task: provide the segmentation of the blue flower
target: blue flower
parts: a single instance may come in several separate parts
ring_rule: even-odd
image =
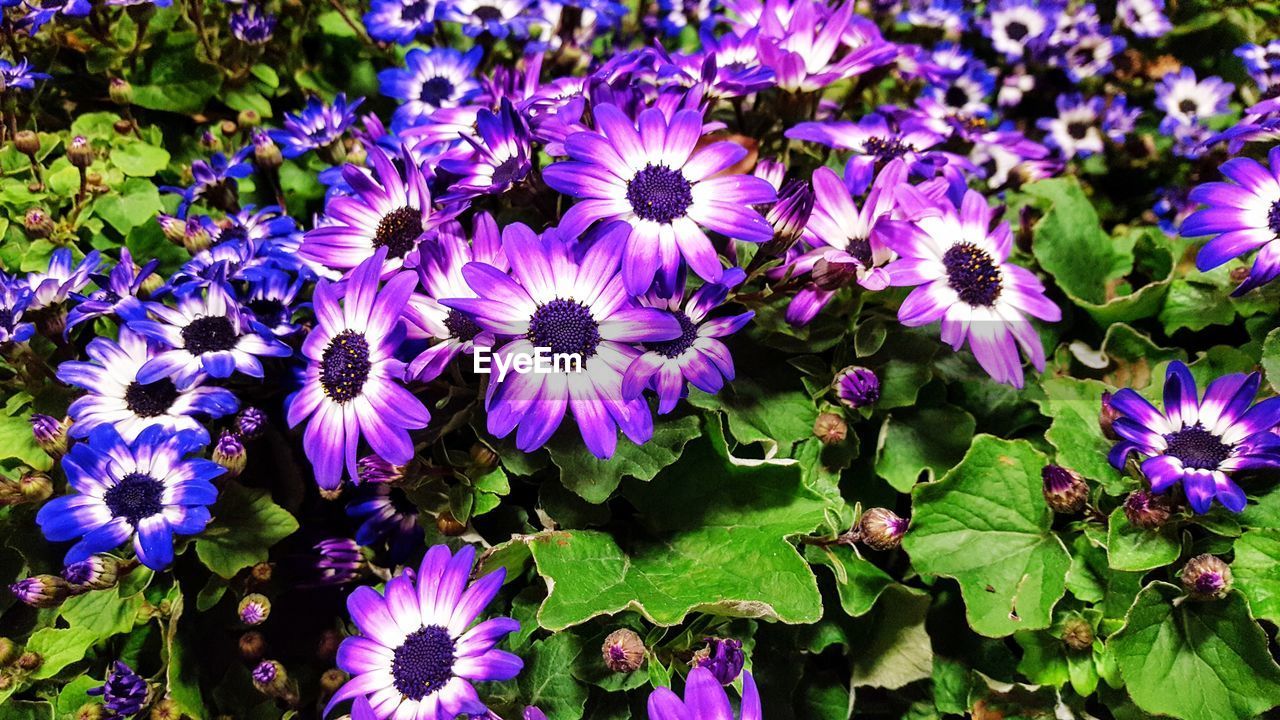
[[[494,617],[471,626],[500,590],[506,571],[501,568],[468,585],[476,551],[468,544],[452,556],[447,546],[435,545],[427,553],[417,573],[404,572],[388,581],[383,595],[368,586],[355,589],[346,601],[352,620],[361,633],[342,640],[336,664],[352,678],[335,693],[324,713],[345,700],[370,700],[375,718],[414,717],[423,720],[451,720],[459,715],[486,716],[488,710],[477,694],[472,682],[511,680],[524,666],[518,656],[494,647],[507,635],[521,626],[512,618]]]
[[[32,298],[31,290],[25,279],[15,278],[0,272],[0,345],[13,342],[20,343],[25,342],[33,336],[35,331],[34,325],[29,322],[22,322],[24,312],[29,308]]]
[[[32,90],[36,80],[49,79],[49,75],[34,71],[26,58],[19,59],[15,64],[0,57],[0,88],[7,90]]]
[[[1196,383],[1185,363],[1174,361],[1168,367],[1164,388],[1162,413],[1133,389],[1121,389],[1110,398],[1111,407],[1120,414],[1111,426],[1121,440],[1108,456],[1114,468],[1123,469],[1130,454],[1144,456],[1140,466],[1154,493],[1165,493],[1179,483],[1195,513],[1206,513],[1215,498],[1231,512],[1241,512],[1246,504],[1246,495],[1229,477],[1235,471],[1280,468],[1280,436],[1271,431],[1280,421],[1280,398],[1274,397],[1252,404],[1261,382],[1260,373],[1224,375],[1210,383],[1202,399],[1198,394]]]
[[[71,249],[59,248],[53,252],[46,272],[32,272],[27,277],[27,283],[32,293],[30,309],[34,310],[53,306],[67,300],[72,294],[82,289],[90,282],[91,276],[100,263],[100,252],[92,251],[82,259],[80,263],[73,265]]]
[[[41,508],[36,519],[46,538],[54,543],[80,539],[65,555],[65,564],[82,561],[94,554],[111,551],[130,539],[141,563],[154,570],[164,570],[173,562],[173,535],[193,535],[202,531],[211,518],[208,508],[217,498],[217,491],[210,481],[226,471],[211,461],[187,456],[203,450],[209,439],[203,431],[182,431],[173,433],[158,425],[142,431],[134,442],[128,444],[113,427],[104,425],[90,434],[88,441],[75,444],[61,462],[74,494],[55,498]]]
[[[244,310],[277,337],[291,335],[300,328],[293,320],[293,315],[296,308],[295,301],[309,276],[304,274],[296,276],[282,270],[267,267],[254,271],[245,292],[241,297]]]
[[[125,663],[118,660],[113,662],[111,668],[103,685],[86,691],[87,696],[102,696],[105,709],[116,716],[126,717],[138,714],[145,705],[148,694],[148,683]]]
[[[318,97],[311,97],[300,113],[286,114],[283,129],[273,130],[267,134],[279,145],[284,158],[295,158],[310,150],[323,148],[339,140],[356,119],[355,113],[364,98],[348,103],[345,93],[338,93],[332,105],[327,105]]]
[[[510,101],[504,97],[496,113],[483,108],[477,114],[475,136],[464,135],[463,139],[474,150],[465,158],[443,159],[438,163],[441,170],[459,176],[442,202],[471,198],[479,195],[503,193],[524,180],[532,168],[533,149],[529,129],[523,114],[515,109]]]
[[[1254,250],[1258,251],[1247,278],[1232,294],[1239,295],[1270,282],[1280,275],[1280,176],[1280,148],[1273,148],[1269,154],[1270,168],[1250,158],[1234,158],[1223,164],[1220,169],[1228,182],[1207,182],[1194,188],[1189,195],[1189,202],[1206,206],[1188,217],[1182,222],[1181,233],[1184,237],[1213,236],[1197,255],[1197,268],[1207,271]]]
[[[233,35],[242,42],[251,45],[264,45],[270,41],[273,35],[277,22],[276,16],[265,12],[256,5],[247,5],[232,13],[228,21]]]
[[[476,46],[464,54],[451,48],[412,49],[405,55],[405,68],[389,68],[378,73],[380,89],[383,95],[401,100],[401,104],[394,114],[393,123],[398,129],[418,124],[436,110],[467,104],[481,94],[481,86],[475,78],[476,70],[483,55],[483,48]]]
[[[486,34],[496,39],[502,39],[510,35],[516,38],[528,38],[531,24],[541,21],[531,0],[444,0],[440,10],[441,17],[446,20],[459,23],[464,33],[472,38]]]
[[[25,16],[17,23],[22,27],[27,27],[29,32],[34,35],[42,27],[60,14],[70,17],[86,17],[92,10],[91,0],[37,0],[33,2],[29,1],[27,5],[28,10]]]
[[[371,37],[379,41],[406,44],[412,42],[418,37],[432,32],[437,12],[437,0],[372,0],[370,11],[364,15],[363,21]]]
[[[1167,114],[1159,126],[1162,132],[1171,133],[1177,125],[1200,125],[1205,119],[1226,113],[1229,101],[1235,86],[1214,75],[1199,81],[1191,68],[1183,67],[1180,72],[1167,74],[1157,86],[1155,106]]]
[[[725,689],[709,669],[695,666],[690,672],[686,681],[685,696],[683,700],[669,688],[658,688],[651,693],[648,702],[648,720],[734,720],[735,716]],[[741,720],[761,720],[762,716],[759,694],[753,677],[750,672],[743,672],[741,705],[737,717]]]
[[[425,532],[418,522],[418,508],[397,488],[385,483],[369,483],[361,486],[356,492],[356,496],[346,509],[347,515],[361,522],[354,539],[361,545],[369,547],[385,539],[388,543],[390,559],[395,564],[403,563],[416,550],[422,546]]]
[[[254,171],[249,159],[253,149],[251,144],[229,157],[220,152],[215,152],[208,161],[195,159],[191,167],[193,182],[189,187],[164,186],[160,187],[163,192],[180,194],[182,199],[177,209],[177,215],[184,219],[189,208],[197,200],[208,197],[214,197],[221,204],[226,204],[222,195],[232,189],[235,185],[231,181],[247,177]]]
[[[106,277],[94,274],[93,279],[99,288],[87,296],[72,294],[77,303],[68,313],[67,330],[81,323],[105,316],[122,316],[130,313],[132,309],[141,309],[141,303],[136,297],[144,283],[154,272],[160,261],[152,259],[140,268],[135,265],[131,254],[127,248],[121,248],[119,261]]]

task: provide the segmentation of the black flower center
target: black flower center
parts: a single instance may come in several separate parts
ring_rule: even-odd
[[[683,311],[673,313],[679,323],[681,330],[681,335],[671,340],[645,343],[646,347],[668,358],[677,358],[690,347],[697,338],[697,327]]]
[[[1180,460],[1184,467],[1209,470],[1217,469],[1231,454],[1231,446],[1224,444],[1218,436],[1198,424],[1193,426],[1165,435],[1167,446],[1165,453]]]
[[[527,169],[520,157],[511,157],[506,160],[496,167],[492,176],[492,183],[493,187],[503,187],[518,181],[524,177]]]
[[[455,644],[447,630],[438,626],[430,626],[411,633],[399,647],[395,649],[392,664],[392,673],[395,688],[408,699],[419,700],[443,687],[453,676],[453,665],[455,658]]]
[[[692,185],[680,171],[671,169],[663,165],[649,164],[628,182],[626,195],[636,215],[643,219],[660,223],[669,223],[673,220],[684,216],[693,201],[691,191]]]
[[[469,341],[482,332],[482,328],[469,316],[455,309],[450,309],[444,321],[445,326],[449,331],[451,337],[464,342]]]
[[[7,329],[12,329],[14,325],[14,318],[13,311],[9,308],[0,308],[0,327]]]
[[[447,77],[437,76],[426,79],[419,90],[419,99],[424,102],[434,107],[440,107],[442,102],[451,97],[454,91],[454,85]]]
[[[478,19],[484,22],[491,22],[503,19],[503,14],[500,9],[495,6],[483,5],[478,7],[473,11],[473,15]]]
[[[219,242],[228,241],[237,241],[242,242],[248,240],[248,229],[240,225],[233,225],[222,230],[219,234]]]
[[[428,13],[431,4],[429,0],[419,0],[403,6],[401,16],[404,21],[411,23],[416,23],[425,19]]]
[[[165,414],[180,394],[172,380],[165,378],[146,384],[142,384],[135,381],[130,383],[125,392],[125,401],[129,410],[140,417],[155,417]]]
[[[1018,21],[1013,21],[1006,24],[1005,33],[1008,38],[1016,42],[1021,40],[1029,34],[1030,28],[1025,24]]]
[[[127,475],[111,488],[107,489],[103,496],[104,503],[114,517],[123,518],[136,527],[140,521],[161,512],[163,508],[162,499],[164,487],[160,481],[148,475],[135,472]]]
[[[943,256],[943,263],[947,273],[949,286],[956,291],[962,301],[972,306],[992,306],[1001,293],[1001,272],[987,252],[970,243],[960,243],[950,248]]]
[[[1268,212],[1267,220],[1269,229],[1280,239],[1280,200],[1273,202]]]
[[[284,321],[285,307],[280,300],[272,298],[258,298],[249,301],[246,305],[258,321],[268,326],[278,325]]]
[[[194,355],[225,351],[235,348],[238,337],[234,327],[227,316],[206,316],[197,318],[181,330],[185,350]]]
[[[946,92],[944,96],[945,103],[953,107],[962,107],[968,102],[968,94],[961,88],[953,84]]]
[[[574,300],[557,298],[537,309],[531,319],[527,338],[537,347],[548,347],[554,355],[564,354],[577,355],[584,359],[593,356],[601,340],[598,324],[587,306]]]
[[[358,396],[367,380],[372,366],[369,357],[369,347],[366,338],[361,334],[351,330],[343,330],[332,339],[322,355],[320,371],[320,382],[323,389],[330,399],[338,403],[344,403]]]
[[[423,230],[420,209],[409,206],[405,206],[392,211],[384,216],[378,224],[372,243],[375,248],[386,247],[388,258],[400,258],[405,256],[415,245]]]
[[[873,136],[866,139],[863,144],[864,151],[868,154],[874,156],[880,160],[890,160],[904,155],[914,150],[914,147],[895,138],[888,138]]]
[[[868,238],[860,237],[856,237],[847,239],[846,252],[856,259],[864,267],[870,267],[873,261],[871,245]]]
[[[1178,109],[1185,114],[1194,114],[1198,108],[1198,104],[1192,99],[1188,98],[1179,102]]]
[[[1086,137],[1092,124],[1085,122],[1077,121],[1068,123],[1066,127],[1068,135],[1076,140],[1082,140]]]

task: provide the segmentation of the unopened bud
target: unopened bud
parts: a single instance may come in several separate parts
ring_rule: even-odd
[[[289,685],[287,673],[284,668],[279,662],[272,660],[263,660],[254,667],[251,674],[254,686],[261,692],[269,696],[278,697],[287,693]]]
[[[23,130],[16,133],[14,137],[14,144],[17,150],[23,154],[28,156],[33,157],[40,151],[41,145],[39,137],[35,132],[28,130]]]
[[[1251,270],[1248,266],[1238,266],[1231,269],[1229,273],[1229,278],[1232,284],[1236,284],[1244,282],[1250,276]]]
[[[133,104],[134,98],[134,93],[131,84],[126,80],[122,78],[112,78],[109,82],[109,96],[113,103],[120,106],[128,106]]]
[[[795,244],[800,238],[811,214],[814,203],[814,194],[808,182],[794,179],[784,183],[778,194],[778,200],[767,211],[765,216],[774,232],[773,238],[760,247],[760,251],[772,257],[780,256]]]
[[[14,662],[20,654],[21,648],[12,639],[5,637],[0,637],[0,666],[6,666]]]
[[[602,656],[604,664],[611,671],[617,673],[631,673],[643,666],[646,654],[646,649],[642,640],[634,631],[624,628],[613,631],[606,637],[602,647]]]
[[[1121,413],[1112,405],[1112,394],[1108,391],[1104,391],[1101,396],[1100,410],[1099,415],[1099,426],[1104,436],[1108,439],[1116,441],[1120,437],[1113,431],[1113,425],[1116,420],[1121,417]]]
[[[462,535],[466,530],[466,525],[457,520],[450,511],[444,510],[439,513],[436,518],[436,523],[438,531],[443,535],[450,537],[456,537]]]
[[[267,421],[263,411],[255,407],[245,407],[238,415],[236,419],[236,430],[243,439],[250,440],[260,436]]]
[[[338,650],[343,638],[339,632],[331,628],[327,628],[321,632],[316,647],[316,657],[323,662],[330,662],[335,658]]]
[[[1124,504],[1124,513],[1130,524],[1136,527],[1150,530],[1159,528],[1169,520],[1172,510],[1169,500],[1164,495],[1157,495],[1142,489],[1131,492],[1127,497]]]
[[[161,213],[156,218],[166,238],[171,242],[182,246],[186,232],[186,223],[183,219],[167,214]]]
[[[1061,638],[1064,644],[1071,649],[1079,651],[1091,648],[1095,637],[1092,626],[1081,617],[1073,616],[1064,623]]]
[[[81,169],[89,167],[94,162],[94,152],[88,139],[83,136],[75,136],[69,145],[67,151],[67,157],[71,165]]]
[[[226,477],[231,478],[239,476],[247,466],[247,452],[238,436],[225,430],[220,437],[211,454],[211,460],[227,469]]]
[[[46,574],[42,574],[26,578],[10,585],[10,591],[22,602],[33,607],[44,608],[57,607],[69,596],[71,590],[67,582],[60,577]]]
[[[858,265],[856,263],[829,260],[824,257],[815,262],[810,276],[815,285],[820,289],[826,291],[833,291],[841,289],[857,278]]]
[[[225,120],[220,123],[219,128],[223,136],[228,136],[238,132],[238,127],[235,121],[229,120]]]
[[[23,220],[23,226],[29,236],[35,239],[41,239],[46,238],[53,234],[55,228],[55,224],[46,211],[40,208],[31,208],[25,214]]]
[[[895,549],[900,545],[909,523],[895,513],[885,508],[876,507],[866,510],[862,515],[859,522],[859,537],[864,544],[876,550],[885,551]]]
[[[255,663],[261,659],[266,651],[266,643],[262,634],[256,631],[250,631],[245,633],[239,638],[238,647],[241,658],[246,662],[251,663]]]
[[[1069,469],[1056,465],[1047,465],[1042,469],[1043,495],[1048,506],[1057,513],[1066,514],[1077,514],[1084,508],[1089,492],[1088,486],[1079,474]]]
[[[31,651],[26,651],[19,656],[15,664],[19,669],[30,672],[39,668],[43,663],[43,657],[38,653]]]
[[[254,109],[246,109],[239,112],[236,123],[240,128],[252,128],[257,126],[261,121],[261,116]]]
[[[872,370],[864,367],[851,366],[843,369],[837,374],[833,383],[833,388],[839,400],[847,407],[851,409],[857,409],[871,405],[878,401],[880,394],[880,383],[878,378]]]
[[[283,163],[282,152],[266,132],[257,132],[253,134],[254,156],[255,164],[262,170],[270,171],[278,169]]]
[[[345,162],[357,165],[365,165],[367,158],[367,150],[362,142],[354,141],[346,152]]]
[[[480,443],[474,443],[469,450],[469,456],[472,467],[474,471],[481,473],[489,471],[498,466],[499,460],[498,455],[489,447]]]
[[[83,560],[66,566],[63,571],[63,576],[76,590],[98,590],[113,587],[117,583],[119,571],[119,561],[107,555],[95,555]]]
[[[180,720],[182,714],[178,705],[171,698],[164,698],[154,704],[149,714],[150,720]]]
[[[348,675],[340,669],[334,668],[330,668],[321,674],[320,683],[320,689],[322,698],[327,698],[333,695],[348,680]]]
[[[813,434],[825,445],[834,445],[844,442],[847,437],[847,425],[843,417],[834,413],[823,412],[819,414],[813,426]]]
[[[357,476],[360,483],[396,483],[402,480],[404,476],[404,466],[393,464],[376,455],[367,455],[357,460]]]
[[[37,471],[30,471],[21,476],[18,483],[20,492],[24,500],[28,502],[42,502],[50,497],[53,492],[53,483],[47,474]]]
[[[113,129],[118,135],[125,136],[130,135],[133,131],[134,126],[132,121],[125,119],[121,119],[113,122]]]
[[[733,682],[741,673],[745,664],[745,655],[742,650],[742,642],[736,639],[706,638],[706,647],[696,653],[692,664],[696,667],[707,668],[721,685],[727,685]]]
[[[30,418],[33,436],[36,443],[43,451],[55,460],[61,458],[66,452],[68,448],[68,440],[67,433],[70,423],[69,418],[60,421],[51,416],[37,413]]]
[[[266,562],[261,562],[254,565],[250,573],[250,578],[255,584],[264,585],[270,582],[273,576],[273,568],[271,564]]]
[[[221,151],[224,147],[222,139],[217,136],[210,130],[206,130],[201,133],[198,142],[199,147],[204,150],[211,153]]]
[[[266,621],[271,611],[271,605],[269,599],[259,593],[252,593],[247,595],[240,601],[237,611],[239,619],[242,623],[252,626],[258,625]]]
[[[1214,555],[1203,554],[1190,559],[1182,570],[1181,579],[1182,585],[1192,599],[1205,601],[1219,599],[1225,596],[1232,586],[1232,573],[1228,564]]]
[[[106,709],[102,704],[91,702],[81,706],[76,712],[75,717],[76,720],[103,720],[108,717]]]
[[[212,244],[212,237],[209,231],[198,219],[193,217],[187,220],[183,226],[182,246],[191,254],[195,255],[209,248]]]

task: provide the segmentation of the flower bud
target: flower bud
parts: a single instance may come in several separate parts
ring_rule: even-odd
[[[131,84],[123,78],[116,77],[109,80],[109,96],[112,102],[120,106],[128,106],[133,104],[134,100],[134,93]]]
[[[53,493],[53,483],[47,474],[39,471],[30,471],[21,476],[18,484],[21,495],[26,502],[38,503],[48,499]]]
[[[35,239],[39,239],[46,238],[53,234],[56,227],[52,219],[42,208],[31,208],[25,214],[23,220],[23,226],[29,236]]]
[[[604,664],[611,671],[617,673],[629,673],[639,669],[643,665],[646,654],[646,649],[642,640],[636,633],[631,630],[623,628],[613,631],[605,638],[602,648],[602,656]]]
[[[279,662],[272,660],[263,660],[254,667],[251,673],[253,684],[261,693],[275,697],[280,697],[288,693],[289,685],[289,678],[284,668]]]
[[[778,194],[778,200],[767,211],[765,216],[774,232],[773,238],[762,245],[759,251],[771,257],[781,256],[799,240],[811,214],[814,203],[814,194],[808,182],[794,179],[783,184]]]
[[[245,596],[240,602],[237,609],[239,620],[246,625],[255,626],[265,622],[270,615],[271,607],[269,599],[258,593],[252,593]]]
[[[85,560],[67,565],[63,571],[63,576],[77,591],[98,590],[113,587],[117,583],[119,570],[119,563],[116,559],[106,555],[94,555]]]
[[[898,548],[906,532],[909,522],[888,509],[876,507],[867,510],[863,513],[859,521],[859,538],[866,545],[876,550],[886,551]]]
[[[1161,527],[1169,520],[1172,509],[1167,497],[1160,495],[1156,495],[1146,490],[1140,489],[1132,492],[1127,496],[1124,505],[1124,514],[1131,525],[1149,530]]]
[[[229,136],[237,132],[239,128],[235,121],[229,120],[225,120],[220,123],[219,128],[223,136]]]
[[[825,445],[834,445],[844,442],[847,436],[847,425],[843,417],[834,413],[825,412],[819,414],[813,426],[813,434]]]
[[[453,514],[447,510],[443,510],[437,515],[436,520],[437,530],[443,535],[447,537],[457,537],[466,532],[466,525],[457,520]]]
[[[252,140],[254,147],[254,156],[255,164],[261,169],[267,171],[275,170],[281,167],[283,163],[283,157],[280,150],[267,133],[263,132],[255,132]]]
[[[1215,555],[1203,554],[1190,559],[1182,570],[1181,581],[1184,588],[1194,600],[1206,601],[1219,599],[1225,596],[1232,586],[1232,573],[1229,566]]]
[[[247,466],[247,453],[239,437],[229,431],[223,431],[211,454],[211,460],[227,469],[226,477],[231,478],[239,476]]]
[[[157,216],[157,222],[161,227],[164,235],[171,242],[178,245],[183,245],[186,232],[186,222],[180,218],[162,213]]]
[[[404,476],[404,466],[393,464],[376,455],[367,455],[357,460],[357,477],[360,483],[396,483],[402,480]]]
[[[209,130],[204,130],[200,136],[198,142],[200,148],[208,152],[219,152],[223,150],[224,146],[222,139],[215,135]]]
[[[1091,648],[1095,637],[1092,626],[1085,620],[1078,616],[1073,616],[1066,621],[1063,626],[1061,638],[1064,644],[1071,649],[1079,651]]]
[[[239,112],[236,123],[240,128],[252,128],[257,126],[261,121],[261,115],[252,109],[246,109]]]
[[[474,443],[469,450],[469,457],[473,471],[480,473],[488,472],[498,466],[499,460],[498,455],[489,447],[480,443]]]
[[[151,273],[143,280],[139,290],[138,297],[143,298],[152,296],[161,289],[164,284],[164,276],[158,273]]]
[[[364,567],[364,558],[359,544],[350,538],[330,538],[316,543],[313,547],[317,554],[314,564],[315,577],[312,584],[319,586],[329,586],[346,584],[357,578]]]
[[[121,119],[113,122],[113,129],[118,135],[127,136],[133,132],[133,123],[129,120]]]
[[[262,658],[266,651],[266,643],[262,634],[256,631],[249,631],[240,636],[238,643],[238,648],[241,658],[248,663],[256,663]]]
[[[30,157],[34,157],[40,150],[41,144],[39,137],[35,132],[28,130],[23,130],[16,133],[14,137],[14,145],[19,152]]]
[[[818,288],[825,291],[833,291],[841,289],[857,278],[858,267],[857,263],[832,261],[822,257],[814,264],[811,274],[811,279]]]
[[[238,415],[236,419],[236,430],[243,439],[250,440],[260,436],[267,421],[265,413],[257,407],[245,407]]]
[[[874,372],[868,368],[857,366],[849,366],[840,371],[836,376],[832,386],[842,404],[851,409],[857,409],[871,405],[878,401],[880,394],[880,383]]]
[[[149,714],[150,720],[180,720],[182,714],[180,709],[176,703],[170,698],[164,698],[154,704]]]
[[[333,695],[348,679],[348,675],[340,669],[334,668],[330,668],[321,674],[320,683],[321,698],[327,698]]]
[[[10,591],[21,601],[30,606],[41,608],[49,608],[59,606],[70,594],[70,588],[67,582],[60,577],[46,574],[42,574],[26,578],[10,585]]]
[[[330,662],[335,658],[343,637],[338,631],[331,628],[327,628],[321,632],[316,645],[316,657],[323,662]]]
[[[43,657],[38,653],[31,651],[26,651],[21,654],[16,661],[15,664],[19,669],[30,672],[35,670],[42,666],[43,662]]]
[[[260,562],[253,566],[250,573],[250,577],[253,583],[260,585],[264,585],[270,582],[273,576],[273,568],[271,564],[266,562]]]
[[[103,720],[108,717],[106,709],[99,703],[91,702],[83,705],[76,711],[75,720]]]
[[[60,421],[51,416],[43,414],[34,414],[30,419],[33,434],[36,444],[47,454],[56,460],[66,453],[68,446],[67,430],[70,424],[69,418]]]
[[[1100,410],[1099,415],[1099,425],[1103,434],[1107,439],[1114,440],[1118,440],[1119,436],[1113,431],[1113,424],[1115,420],[1121,417],[1121,413],[1111,405],[1112,395],[1109,391],[1104,391],[1101,396]]]
[[[14,662],[20,654],[21,649],[12,639],[5,637],[0,637],[0,666],[6,666]]]
[[[723,685],[727,685],[733,682],[741,673],[745,664],[745,656],[742,650],[742,643],[737,639],[705,638],[707,646],[696,653],[692,664],[696,667],[702,667],[710,670],[713,676]]]
[[[94,161],[94,152],[87,138],[83,136],[75,136],[69,145],[67,151],[67,157],[71,165],[81,169],[89,167]]]
[[[1047,465],[1042,469],[1043,495],[1048,506],[1057,513],[1066,514],[1077,514],[1084,508],[1089,492],[1088,486],[1079,474],[1069,469],[1056,465]]]
[[[209,230],[194,217],[189,219],[184,223],[181,244],[190,254],[195,255],[209,248],[212,244],[212,237]]]
[[[362,142],[356,141],[346,150],[346,158],[345,162],[361,166],[366,165],[367,155],[367,150],[365,146]]]

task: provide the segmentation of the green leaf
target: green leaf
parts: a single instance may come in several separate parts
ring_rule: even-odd
[[[193,61],[194,43],[193,39],[187,42],[177,41],[167,47],[158,49],[158,56],[144,78],[133,78],[134,102],[137,106],[149,109],[191,114],[200,112],[222,85],[223,75],[221,69]]]
[[[860,642],[853,655],[853,686],[897,689],[917,680],[931,677],[933,670],[933,653],[929,636],[925,629],[925,620],[930,604],[930,598],[928,594],[897,585],[888,588],[871,614],[859,620],[855,625]]]
[[[189,629],[179,625],[184,609],[184,599],[180,588],[175,584],[170,593],[170,614],[164,636],[166,661],[166,683],[169,697],[175,702],[182,713],[192,717],[202,717],[205,713],[205,707],[198,681],[198,652],[192,653],[191,646],[195,641],[190,637]]]
[[[87,690],[104,685],[103,682],[82,674],[63,686],[58,693],[54,709],[56,717],[60,720],[69,720],[74,717],[77,710],[85,704],[95,701],[94,697],[87,694]]]
[[[522,703],[538,707],[552,720],[578,720],[583,717],[588,693],[587,688],[575,680],[568,670],[582,650],[581,640],[571,633],[558,633],[546,639],[534,643],[525,655],[526,665],[517,679]]]
[[[1248,598],[1251,609],[1257,617],[1280,623],[1280,529],[1248,530],[1234,544],[1234,559],[1231,565],[1236,587]]]
[[[961,463],[938,482],[918,485],[913,490],[914,515],[903,543],[918,573],[953,577],[960,584],[969,623],[978,634],[1000,638],[1016,631],[1049,627],[1052,607],[1063,594],[1070,557],[1059,538],[1051,531],[1052,513],[1043,501],[1040,472],[1047,459],[1025,440],[1009,441],[979,434]]]
[[[1130,524],[1122,508],[1116,508],[1109,517],[1107,543],[1109,563],[1112,569],[1124,571],[1145,571],[1171,564],[1177,560],[1181,551],[1181,545],[1175,529],[1168,527],[1152,530],[1136,527]]]
[[[298,522],[291,514],[273,502],[266,490],[246,488],[231,480],[224,485],[212,510],[214,519],[195,543],[197,555],[210,570],[228,580],[241,570],[268,559],[269,548],[298,529]]]
[[[58,614],[73,628],[83,629],[93,633],[96,642],[114,635],[131,631],[140,620],[139,614],[146,602],[141,592],[134,592],[122,597],[121,593],[127,591],[122,584],[112,588],[88,592],[68,599],[58,608]]]
[[[132,178],[127,180],[119,192],[106,195],[95,201],[93,206],[95,214],[103,219],[122,235],[128,235],[135,227],[154,222],[154,217],[164,209],[158,190],[153,183],[142,179]]]
[[[1042,414],[1052,419],[1052,424],[1044,436],[1057,451],[1055,462],[1101,484],[1110,494],[1117,495],[1126,491],[1125,478],[1109,464],[1107,457],[1113,443],[1103,436],[1098,420],[1101,407],[1101,396],[1107,387],[1096,380],[1083,380],[1065,377],[1042,379],[1043,398],[1037,398]]]
[[[910,492],[922,472],[927,472],[929,482],[948,470],[961,459],[972,441],[975,425],[973,416],[961,409],[950,405],[938,407],[919,407],[896,410],[886,418],[881,428],[877,447],[876,472],[900,492]]]
[[[1127,617],[1125,626],[1108,640],[1129,693],[1136,704],[1145,711],[1188,720],[1252,720],[1280,703],[1280,668],[1269,654],[1266,635],[1253,619],[1244,596],[1233,590],[1222,600],[1207,602],[1181,601],[1182,592],[1171,584],[1156,582],[1147,586],[1138,596]]]
[[[52,677],[69,665],[84,658],[88,650],[98,639],[96,633],[85,628],[43,628],[32,634],[26,646],[27,651],[38,653],[42,659],[42,664],[30,675],[34,679],[43,679]]]
[[[561,471],[561,483],[588,502],[597,504],[605,502],[625,476],[647,481],[654,479],[659,471],[678,460],[686,444],[701,433],[697,416],[688,416],[679,419],[660,421],[655,424],[654,437],[640,446],[625,440],[620,441],[614,456],[607,460],[598,459],[586,448],[576,431],[559,434],[548,446],[551,459]]]
[[[1102,228],[1097,213],[1075,177],[1042,180],[1028,185],[1024,191],[1049,209],[1035,226],[1032,249],[1039,264],[1072,299],[1096,306],[1108,302],[1108,284],[1125,276],[1133,267],[1132,239],[1112,239]]]
[[[894,583],[893,578],[875,565],[859,556],[854,548],[842,544],[822,547],[810,545],[806,548],[805,557],[811,563],[826,566],[832,570],[841,605],[847,615],[857,617],[869,612],[883,592]]]
[[[793,444],[812,435],[813,424],[817,416],[817,410],[811,398],[802,390],[782,390],[765,387],[747,378],[740,377],[716,395],[709,395],[695,389],[690,391],[688,401],[697,408],[722,411],[727,417],[729,433],[740,443],[747,444],[761,443],[766,457],[782,456],[790,457]]]
[[[1261,365],[1264,371],[1269,385],[1274,392],[1280,393],[1280,328],[1271,331],[1266,337],[1263,346]]]
[[[727,457],[712,450],[716,443],[701,443],[690,447],[676,467],[649,483],[628,482],[623,492],[637,510],[644,530],[628,538],[626,551],[607,533],[591,531],[545,532],[526,537],[540,575],[548,581],[548,595],[537,615],[540,625],[556,631],[598,616],[633,609],[658,625],[674,625],[694,610],[721,615],[770,618],[789,623],[815,622],[822,614],[816,581],[807,563],[785,537],[812,531],[823,520],[823,502],[801,485],[798,465],[776,461],[747,466],[730,463]]]
[[[170,154],[165,149],[137,141],[112,149],[110,156],[111,162],[122,171],[125,175],[137,177],[151,177],[163,170],[167,167],[170,161]]]

